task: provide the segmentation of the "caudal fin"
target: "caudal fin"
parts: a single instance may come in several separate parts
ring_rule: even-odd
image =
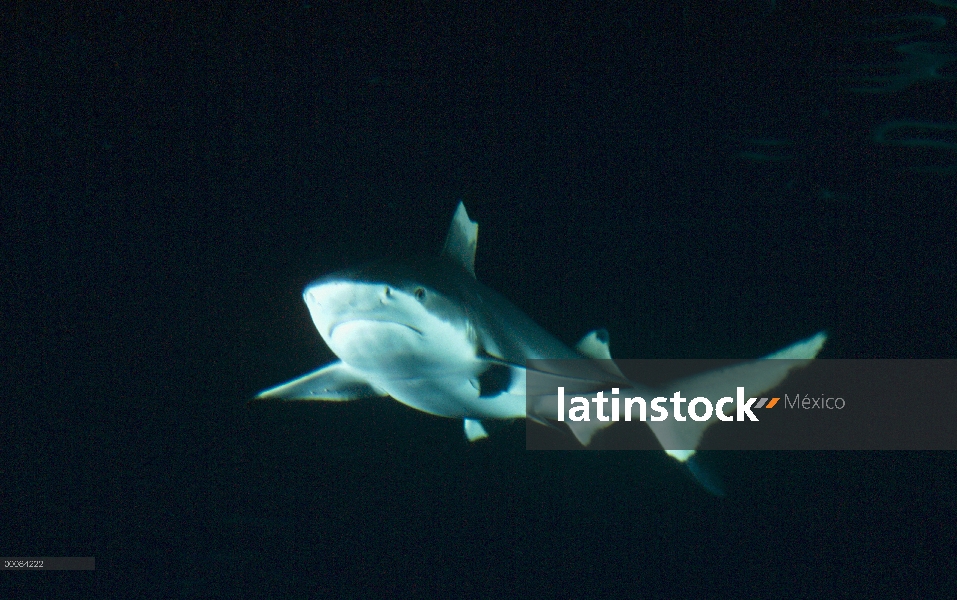
[[[826,332],[820,332],[815,335],[755,361],[730,366],[680,379],[665,385],[656,392],[657,396],[671,397],[674,393],[680,391],[682,397],[689,400],[701,396],[713,399],[736,396],[737,387],[743,387],[746,396],[757,396],[773,388],[782,382],[792,370],[806,366],[818,354],[826,340]],[[648,424],[668,454],[683,463],[693,456],[706,429],[719,419],[716,413],[708,421],[695,421],[689,418],[684,421],[677,421],[672,418],[659,422],[649,420]]]

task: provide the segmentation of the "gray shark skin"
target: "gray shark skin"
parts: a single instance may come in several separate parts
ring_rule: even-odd
[[[526,359],[576,359],[576,373],[546,373],[559,385],[586,385],[592,389],[621,388],[621,394],[646,397],[667,396],[679,389],[685,398],[735,396],[735,385],[744,385],[749,396],[756,396],[782,382],[789,371],[815,358],[827,338],[823,331],[763,358],[792,360],[759,360],[697,375],[652,388],[628,380],[612,363],[605,330],[589,332],[573,350],[544,330],[502,296],[476,280],[474,270],[478,226],[459,203],[440,256],[406,263],[383,261],[327,275],[309,284],[302,293],[313,321],[323,340],[339,359],[299,378],[261,392],[256,399],[342,401],[387,395],[415,409],[438,416],[463,419],[465,434],[471,442],[486,437],[483,420],[528,418],[546,424],[557,419],[555,396],[526,397]],[[704,422],[667,420],[647,423],[670,455],[682,462],[692,457],[706,428],[718,418]],[[587,446],[597,431],[613,423],[597,420],[566,423],[578,440]]]

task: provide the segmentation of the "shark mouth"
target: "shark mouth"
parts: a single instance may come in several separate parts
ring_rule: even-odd
[[[424,332],[417,328],[407,324],[388,319],[366,318],[352,318],[334,323],[329,330],[329,337],[333,336],[337,328],[343,325],[355,323],[377,323],[385,325],[393,325],[406,328],[424,337]]]

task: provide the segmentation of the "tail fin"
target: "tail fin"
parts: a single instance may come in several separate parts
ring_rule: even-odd
[[[736,365],[677,380],[662,387],[656,395],[667,397],[680,390],[682,396],[690,400],[698,396],[713,398],[734,397],[737,386],[743,386],[748,396],[756,396],[775,387],[785,379],[790,371],[807,365],[819,352],[826,340],[826,333],[820,332],[815,335],[755,361]],[[659,422],[649,420],[648,424],[668,454],[684,463],[694,455],[703,434],[707,427],[718,420],[717,414],[707,421],[696,421],[689,419],[682,421],[671,419]]]

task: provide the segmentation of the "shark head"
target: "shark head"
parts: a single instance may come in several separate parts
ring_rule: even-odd
[[[257,398],[304,399],[342,401],[371,396],[390,396],[412,408],[435,415],[463,418],[468,439],[478,439],[486,434],[477,419],[488,418],[507,419],[525,417],[524,368],[512,363],[524,360],[518,339],[524,329],[537,326],[503,299],[475,281],[474,267],[477,227],[460,203],[439,257],[402,262],[384,261],[334,273],[310,283],[302,294],[318,333],[339,360],[306,375],[258,394]],[[505,319],[497,317],[500,308]]]
[[[376,263],[359,269],[338,272],[311,283],[304,290],[303,297],[317,330],[330,349],[347,365],[393,379],[407,378],[433,372],[471,370],[475,362],[477,343],[475,330],[454,290],[443,289],[434,271],[446,265]]]

